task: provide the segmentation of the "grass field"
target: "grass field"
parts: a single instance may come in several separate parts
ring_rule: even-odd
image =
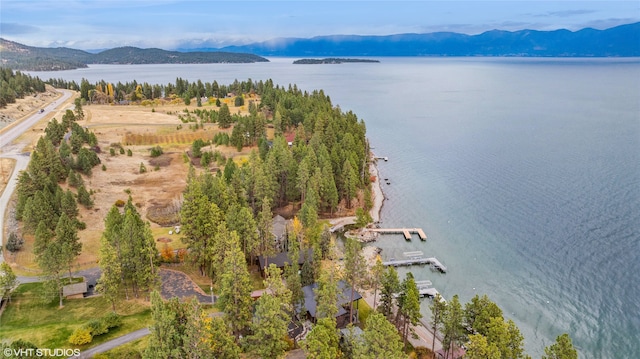
[[[68,343],[68,338],[75,329],[84,325],[91,320],[101,318],[112,310],[111,304],[101,297],[64,300],[64,308],[59,308],[57,298],[48,303],[42,303],[40,296],[42,289],[42,283],[21,284],[12,295],[12,300],[0,318],[0,338],[11,341],[22,339],[33,343],[39,348],[78,348],[83,350],[128,333],[148,326],[151,322],[149,303],[141,300],[133,300],[120,303],[116,308],[116,312],[122,316],[122,326],[112,329],[108,333],[95,337],[91,343],[83,346],[74,346]]]

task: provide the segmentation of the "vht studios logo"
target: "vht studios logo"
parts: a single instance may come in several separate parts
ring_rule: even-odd
[[[35,349],[31,348],[27,349],[19,349],[5,348],[3,351],[4,356],[8,358],[12,358],[31,357],[35,356],[40,357],[63,357],[80,356],[80,349],[47,349],[49,348]]]

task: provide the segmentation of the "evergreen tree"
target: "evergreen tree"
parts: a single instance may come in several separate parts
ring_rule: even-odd
[[[60,217],[55,230],[56,242],[58,242],[61,248],[61,254],[68,269],[69,277],[69,283],[71,283],[72,277],[71,273],[72,271],[72,265],[76,258],[80,254],[82,247],[82,243],[80,243],[77,233],[77,227],[73,220],[68,217],[64,212]]]
[[[438,330],[443,327],[444,321],[444,316],[446,312],[446,303],[439,293],[436,293],[429,308],[431,312],[431,326],[433,334],[433,338],[431,351],[434,352],[435,346],[435,341]]]
[[[218,124],[220,128],[228,128],[230,127],[232,122],[232,118],[230,112],[230,111],[226,103],[225,103],[221,105],[218,115]]]
[[[155,359],[156,358],[165,358],[174,359],[183,358],[187,355],[185,345],[185,340],[187,327],[194,324],[189,322],[189,315],[186,303],[181,303],[176,297],[166,302],[164,302],[157,291],[153,291],[150,296],[151,298],[151,315],[153,322],[150,328],[149,344],[143,354],[143,358]]]
[[[233,333],[237,339],[247,328],[251,320],[251,308],[252,304],[251,293],[251,281],[246,262],[239,245],[236,241],[225,255],[221,276],[219,280],[219,286],[220,290],[219,303],[220,307],[225,314],[225,319],[231,328]]]
[[[227,227],[232,231],[236,231],[241,241],[241,246],[245,257],[248,261],[254,254],[258,246],[258,231],[256,222],[251,212],[250,208],[237,204],[233,204],[227,211],[226,218]]]
[[[484,294],[481,298],[479,295],[475,295],[471,300],[471,301],[465,304],[464,319],[467,327],[470,327],[473,331],[482,335],[487,336],[489,323],[492,318],[503,318],[503,314],[501,309]]]
[[[495,344],[488,342],[486,337],[480,334],[469,335],[469,340],[466,346],[467,348],[465,358],[472,359],[501,359],[501,354]]]
[[[375,311],[377,307],[377,297],[378,291],[381,286],[382,278],[385,268],[379,255],[376,258],[376,262],[371,269],[371,274],[369,278],[371,286],[374,292],[373,305],[373,310]]]
[[[49,229],[43,220],[36,230],[36,242],[34,248],[34,253],[36,256],[36,261],[47,278],[46,288],[51,290],[51,293],[56,293],[59,298],[59,306],[63,307],[62,279],[62,275],[68,262],[68,251],[65,250],[63,241],[59,241]],[[45,290],[42,294],[46,297],[49,292],[49,290]]]
[[[556,338],[556,342],[552,345],[544,349],[545,353],[542,357],[542,359],[577,359],[578,357],[577,351],[574,347],[570,337],[566,332]]]
[[[420,312],[419,292],[412,274],[410,271],[401,285],[401,291],[398,300],[398,317],[401,317],[402,331],[402,337],[404,341],[405,349],[407,346],[407,342],[411,325],[417,325],[418,321],[422,316]]]
[[[213,238],[218,225],[223,221],[223,215],[218,206],[210,202],[198,183],[192,183],[185,188],[184,201],[180,212],[181,218],[183,240],[187,245],[190,261],[198,265],[200,269],[201,275],[205,275],[209,270],[211,262],[211,250]]]
[[[77,188],[78,203],[82,204],[85,208],[89,209],[92,208],[94,203],[91,197],[91,194],[88,192],[83,184],[79,184]]]
[[[335,319],[329,318],[320,318],[302,343],[302,347],[307,355],[307,358],[314,359],[333,359],[341,357],[341,352],[339,346],[339,337]]]
[[[402,342],[395,327],[380,313],[373,313],[368,317],[366,327],[362,338],[362,342],[358,342],[354,349],[353,359],[385,358],[388,359],[398,359],[407,357],[402,350]]]
[[[343,197],[347,204],[347,208],[351,208],[351,199],[355,197],[356,195],[358,179],[357,175],[353,168],[350,161],[345,160],[344,164],[342,168],[342,183]]]
[[[380,295],[380,306],[376,309],[381,313],[387,318],[391,318],[395,304],[395,294],[399,292],[400,288],[400,284],[397,272],[393,267],[389,266],[385,271],[382,277],[382,287]]]
[[[8,237],[8,239],[5,247],[10,253],[14,254],[23,248],[24,243],[24,239],[23,238],[18,236],[15,232],[11,232]]]
[[[212,358],[221,359],[240,359],[240,349],[235,340],[228,327],[222,318],[204,318],[205,327],[207,332],[206,342],[211,350]]]
[[[325,318],[334,319],[338,312],[338,285],[336,275],[333,269],[329,268],[321,270],[317,283],[317,286],[314,290],[317,305],[316,306],[316,319]]]
[[[465,336],[463,326],[462,327],[463,313],[462,308],[457,295],[454,295],[451,301],[447,305],[447,309],[444,316],[444,326],[443,335],[444,333],[443,347],[447,353],[453,352],[455,345],[460,345],[463,341]]]
[[[351,288],[351,296],[349,299],[350,304],[349,313],[349,318],[351,324],[353,321],[353,298],[356,288],[365,282],[367,273],[366,270],[367,266],[364,258],[360,252],[360,244],[352,239],[347,239],[345,243],[345,252],[344,271],[343,275],[344,279]]]
[[[268,270],[268,276],[265,282],[267,290],[257,301],[251,327],[253,334],[247,338],[250,351],[261,357],[268,358],[276,358],[282,356],[288,347],[288,343],[286,339],[287,335],[288,324],[290,316],[290,300],[291,294],[283,284],[278,268],[272,264]]]
[[[101,238],[101,242],[99,258],[99,263],[101,270],[101,275],[96,290],[104,296],[112,305],[113,312],[115,312],[120,293],[124,286],[123,280],[122,263],[120,256],[120,240],[115,233],[107,233],[120,230],[115,228],[116,223],[121,224],[121,216],[116,207],[114,205],[105,220],[106,224],[105,232]]]
[[[122,230],[120,238],[123,238],[124,255],[123,257],[125,261],[123,266],[125,277],[132,287],[134,295],[138,297],[140,291],[149,292],[155,287],[159,281],[156,267],[159,254],[148,223],[143,221],[131,202],[131,197],[125,207],[125,212],[122,224]]]

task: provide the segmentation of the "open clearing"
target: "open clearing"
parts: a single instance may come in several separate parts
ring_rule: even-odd
[[[80,206],[80,219],[87,224],[86,230],[80,231],[79,236],[83,246],[83,251],[76,261],[77,269],[97,266],[100,237],[104,229],[104,217],[117,200],[127,201],[129,195],[143,217],[147,218],[150,209],[175,215],[186,181],[189,165],[189,159],[186,154],[194,140],[201,138],[206,141],[219,132],[230,132],[230,129],[221,130],[214,124],[204,124],[204,128],[193,130],[190,123],[183,123],[178,116],[186,109],[192,111],[199,107],[174,104],[153,106],[84,105],[83,109],[86,119],[77,123],[96,133],[101,151],[99,155],[102,164],[94,167],[91,176],[83,178],[87,189],[93,191],[94,206],[90,210]],[[36,268],[31,251],[33,236],[25,236],[25,248],[15,256],[10,256],[9,262],[14,262],[17,271],[22,274],[35,274]],[[43,134],[47,121],[43,121],[17,140],[26,145],[24,151],[29,151]],[[229,146],[208,146],[202,150],[221,152],[225,157],[239,158],[246,157],[253,148],[245,148],[240,152]],[[179,243],[178,236],[168,234],[171,227],[162,228],[159,224],[151,222],[155,239],[168,236]],[[156,146],[162,147],[164,153],[159,157],[151,158],[150,149]],[[231,113],[246,113],[246,106],[235,107],[229,102]],[[2,173],[9,173],[13,165],[4,159],[1,166]],[[209,168],[200,170],[216,171],[216,165],[212,164]],[[59,112],[53,116],[61,121],[63,112]],[[218,109],[214,106],[204,105],[201,109]],[[146,168],[146,172],[140,173],[141,164]],[[110,155],[110,148],[114,148],[115,155]],[[159,243],[158,248],[162,249],[163,243]],[[132,156],[126,155],[129,149]],[[125,153],[120,153],[121,146]]]

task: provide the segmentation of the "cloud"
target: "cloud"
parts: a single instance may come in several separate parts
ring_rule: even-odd
[[[577,28],[588,28],[601,29],[599,30],[615,27],[621,25],[629,24],[634,23],[639,21],[639,18],[614,18],[594,20],[582,24]]]
[[[40,30],[39,28],[34,26],[15,23],[0,22],[0,33],[7,35],[13,35],[30,34],[39,32]]]
[[[577,9],[573,10],[551,11],[549,12],[537,14],[533,14],[533,16],[538,17],[559,17],[564,18],[576,16],[590,14],[598,12],[594,10],[584,9]]]

